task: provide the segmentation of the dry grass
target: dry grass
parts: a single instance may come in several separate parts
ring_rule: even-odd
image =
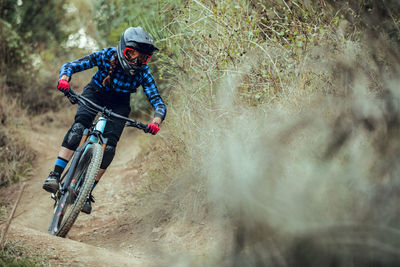
[[[5,186],[28,178],[31,169],[31,165],[35,155],[33,151],[24,140],[24,137],[20,135],[18,128],[23,128],[28,123],[28,119],[26,118],[25,113],[18,105],[16,100],[6,96],[4,94],[0,94],[0,115],[1,119],[0,136],[0,169],[2,170],[0,174],[0,186]]]
[[[24,245],[17,241],[12,242],[6,242],[4,248],[0,252],[0,266],[14,266],[25,267],[44,266],[48,266],[48,260],[42,255],[36,254],[38,253],[34,251],[30,251],[24,247]]]
[[[285,106],[298,110],[302,110],[305,99],[311,95],[333,91],[331,77],[328,73],[330,66],[325,63],[341,51],[339,47],[327,55],[325,48],[331,44],[352,42],[337,33],[341,19],[340,14],[327,15],[328,9],[323,14],[318,10],[319,6],[309,7],[301,1],[287,6],[270,2],[244,1],[193,1],[185,5],[178,13],[170,27],[163,29],[171,34],[161,42],[167,42],[169,48],[176,50],[175,58],[169,59],[162,59],[175,74],[173,84],[169,91],[168,101],[168,118],[164,126],[172,130],[167,130],[160,146],[174,148],[166,150],[169,158],[181,157],[189,167],[198,170],[197,161],[186,162],[194,158],[198,159],[205,144],[199,144],[199,137],[203,135],[210,137],[214,135],[213,129],[202,123],[211,117],[220,122],[220,128],[231,124],[233,117],[243,112],[242,108],[266,110]],[[235,95],[229,100],[239,108],[228,111],[221,106],[220,99],[223,94]]]
[[[308,235],[318,228],[327,235],[334,233],[346,235],[344,229],[328,229],[330,225],[354,224],[360,227],[379,224],[378,216],[395,212],[397,198],[387,185],[397,187],[399,146],[398,138],[399,128],[398,60],[398,54],[385,36],[374,41],[363,39],[363,33],[343,17],[348,7],[341,13],[329,6],[308,6],[301,1],[283,2],[279,5],[269,1],[224,1],[192,1],[185,4],[171,29],[170,46],[179,49],[175,59],[170,61],[177,74],[169,95],[167,120],[156,141],[150,145],[152,152],[145,157],[152,182],[150,186],[169,198],[169,207],[182,220],[192,220],[205,222],[218,221],[225,226],[225,235],[234,239],[221,240],[220,246],[225,248],[212,262],[218,265],[258,266],[287,266],[282,260],[288,255],[307,261],[305,265],[314,266],[305,252],[299,252],[291,238],[304,235],[304,242],[319,243],[318,238],[308,239]],[[322,256],[343,257],[340,253],[330,254],[334,246],[320,251]],[[363,234],[381,241],[380,231],[375,229]],[[391,215],[385,227],[397,229],[396,216]],[[320,248],[309,245],[316,251]],[[391,247],[393,242],[386,240]]]

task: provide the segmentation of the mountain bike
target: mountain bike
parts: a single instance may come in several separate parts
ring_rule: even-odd
[[[66,95],[72,104],[78,104],[83,106],[95,114],[100,113],[100,115],[92,127],[84,130],[82,138],[71,162],[70,166],[60,180],[60,187],[57,193],[52,193],[51,196],[55,201],[53,215],[48,230],[51,235],[65,237],[71,228],[78,216],[84,204],[89,196],[101,164],[103,155],[107,142],[107,138],[103,137],[104,130],[107,123],[110,119],[124,120],[126,127],[134,127],[142,130],[147,133],[148,129],[147,125],[115,113],[105,107],[101,107],[85,97],[76,93],[71,89]]]

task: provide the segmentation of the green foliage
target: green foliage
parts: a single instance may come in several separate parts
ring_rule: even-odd
[[[46,259],[43,256],[30,252],[20,244],[16,242],[12,243],[8,242],[4,248],[4,249],[0,251],[0,266],[9,267],[28,267],[41,266],[45,266]]]
[[[60,43],[66,40],[68,33],[64,28],[65,18],[64,1],[15,1],[5,0],[0,2],[0,74],[3,81],[0,91],[10,94],[19,99],[21,105],[27,108],[33,113],[37,113],[50,108],[54,108],[55,104],[47,98],[49,86],[49,78],[42,80],[38,79],[41,75],[39,66],[42,62],[39,54],[43,51],[48,50],[52,47],[60,47]],[[50,89],[54,89],[53,82]],[[31,88],[41,88],[34,90]]]
[[[172,19],[174,15],[174,10],[179,6],[181,1],[169,0],[161,2],[154,0],[146,1],[110,0],[112,1],[98,0],[96,3],[96,19],[98,26],[99,34],[105,39],[106,45],[116,45],[120,38],[123,31],[130,26],[141,26],[155,37],[156,41],[158,41],[166,35],[162,30]]]
[[[64,17],[63,1],[26,1],[17,1],[5,0],[0,3],[0,22],[0,31],[2,39],[1,44],[2,49],[0,51],[3,64],[11,64],[15,68],[23,67],[24,64],[28,63],[31,59],[30,55],[34,52],[42,50],[49,46],[53,42],[60,42],[66,39],[67,34],[62,28]],[[6,69],[2,69],[4,72]]]
[[[24,41],[24,42],[28,42],[29,46],[33,48],[42,50],[48,47],[54,42],[58,43],[66,39],[68,34],[62,27],[65,22],[65,18],[64,1],[56,1],[41,0],[37,1],[21,1],[21,5],[18,7],[17,22],[14,26],[16,30]]]
[[[36,266],[35,264],[30,261],[25,260],[21,259],[16,259],[12,257],[0,257],[0,266],[7,267],[32,267]]]

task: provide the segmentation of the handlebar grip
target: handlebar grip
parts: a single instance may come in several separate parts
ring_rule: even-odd
[[[143,125],[144,126],[143,130],[146,134],[147,133],[149,132],[149,128],[148,125],[146,125],[142,124],[141,127]]]

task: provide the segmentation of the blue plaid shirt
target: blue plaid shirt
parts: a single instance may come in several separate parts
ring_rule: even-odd
[[[154,116],[160,117],[164,120],[166,113],[166,107],[162,100],[157,88],[153,77],[149,70],[149,67],[146,65],[133,76],[126,74],[120,65],[117,67],[109,84],[107,84],[105,88],[102,84],[104,79],[108,74],[110,66],[110,61],[115,54],[116,56],[116,47],[110,47],[93,53],[89,55],[74,61],[65,63],[60,70],[60,79],[63,75],[67,75],[71,79],[73,73],[79,72],[97,66],[98,70],[92,79],[99,87],[107,91],[114,91],[122,93],[134,93],[139,86],[142,85],[144,92],[155,111]]]

